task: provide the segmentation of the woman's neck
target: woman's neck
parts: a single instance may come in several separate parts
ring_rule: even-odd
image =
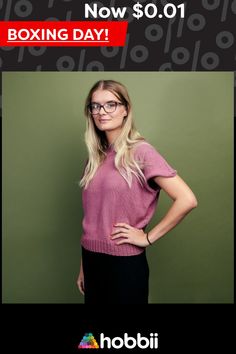
[[[106,138],[108,143],[108,147],[109,146],[115,143],[116,139],[117,139],[121,132],[121,130],[113,130],[114,131],[110,131],[108,134],[106,131]]]

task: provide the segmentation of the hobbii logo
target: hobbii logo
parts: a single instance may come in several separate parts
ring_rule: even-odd
[[[100,339],[99,346],[92,333],[86,333],[80,343],[78,347],[80,349],[90,348],[103,349],[105,348],[110,349],[114,348],[115,349],[120,349],[124,347],[128,349],[132,349],[136,347],[143,349],[158,349],[158,333],[150,333],[149,337],[145,337],[138,332],[136,337],[129,336],[128,333],[124,333],[124,337],[118,337],[111,338],[103,333],[100,334]]]

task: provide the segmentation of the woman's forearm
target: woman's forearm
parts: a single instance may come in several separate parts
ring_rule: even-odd
[[[149,232],[149,236],[148,236],[151,243],[153,243],[162,237],[177,225],[191,210],[197,206],[197,201],[195,200],[189,200],[181,198],[175,200],[170,208],[166,214],[156,226]]]

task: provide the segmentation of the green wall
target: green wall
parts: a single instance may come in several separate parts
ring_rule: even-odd
[[[159,150],[178,173],[191,187],[198,199],[198,208],[193,210],[181,223],[153,246],[147,249],[150,271],[150,303],[233,303],[233,297],[233,81],[233,73],[227,72],[158,72],[69,72],[5,72],[3,76],[3,275],[2,295],[4,303],[83,303],[83,298],[77,289],[76,282],[80,260],[80,241],[83,212],[81,202],[81,191],[77,183],[80,178],[87,153],[84,141],[85,121],[83,114],[83,103],[90,87],[96,80],[111,78],[126,84],[134,105],[136,126],[142,135]],[[162,192],[158,209],[149,226],[149,230],[160,220],[171,204],[171,200]]]

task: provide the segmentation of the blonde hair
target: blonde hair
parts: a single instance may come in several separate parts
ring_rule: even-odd
[[[143,166],[141,161],[136,161],[132,153],[132,148],[141,141],[146,142],[145,138],[140,135],[135,126],[132,116],[132,105],[127,90],[124,85],[116,81],[110,80],[100,80],[94,84],[88,95],[85,103],[86,129],[84,137],[88,152],[88,158],[86,166],[84,170],[83,176],[79,183],[80,187],[84,187],[86,189],[89,183],[94,176],[98,168],[107,156],[106,150],[109,145],[105,133],[97,128],[95,124],[92,116],[87,106],[91,103],[93,93],[98,90],[106,90],[115,95],[126,108],[127,114],[124,118],[122,131],[113,144],[113,147],[116,153],[115,158],[115,166],[121,175],[126,181],[131,189],[132,181],[132,174],[136,177],[141,184],[146,182],[146,179],[141,169]]]

